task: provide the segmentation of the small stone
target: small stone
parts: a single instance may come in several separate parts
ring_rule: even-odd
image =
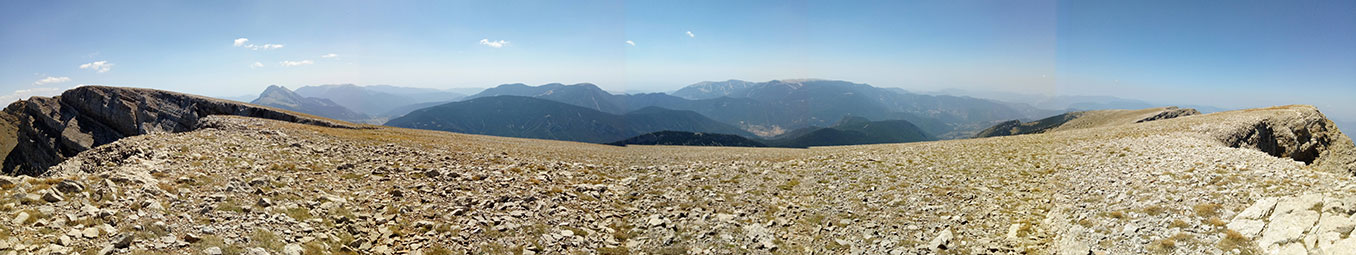
[[[1018,236],[1021,225],[1020,223],[1016,224],[1011,224],[1007,231],[1006,238],[1011,239],[1018,239]]]
[[[273,205],[273,203],[270,199],[266,198],[260,198],[256,203],[257,206],[262,207],[268,207]]]
[[[115,245],[106,245],[97,253],[100,255],[108,255],[113,253],[116,249],[114,246]]]
[[[415,227],[421,229],[431,229],[434,227],[434,223],[430,221],[424,220],[420,220],[415,223]]]
[[[116,248],[126,248],[130,246],[134,240],[134,236],[129,233],[125,233],[114,239],[116,241],[112,244]]]
[[[298,244],[293,243],[295,244],[288,244],[283,248],[282,253],[285,255],[302,255],[303,253],[303,248]]]
[[[266,249],[259,247],[255,247],[247,249],[246,254],[253,255],[270,255],[270,254]]]
[[[953,236],[952,232],[948,229],[942,231],[939,235],[930,241],[927,248],[935,250],[944,250],[949,248],[950,243]]]
[[[42,200],[47,201],[45,202],[53,203],[63,201],[64,199],[60,193],[61,192],[53,191],[45,191],[43,195],[42,196]]]
[[[203,250],[203,253],[207,255],[222,255],[223,253],[221,248],[217,247],[210,247],[208,248]]]
[[[656,227],[660,226],[664,224],[664,219],[658,215],[652,215],[647,221],[647,222],[650,226],[651,227]]]
[[[63,180],[55,186],[56,190],[66,193],[75,193],[83,191],[84,187],[79,182],[72,180]]]
[[[99,231],[97,228],[91,227],[87,227],[89,228],[86,228],[81,231],[81,235],[85,237],[86,238],[97,238],[99,235]]]
[[[185,233],[182,237],[183,240],[190,243],[195,243],[201,240],[202,239],[198,236],[194,234],[190,233],[186,234]]]
[[[22,224],[29,219],[30,215],[26,212],[21,212],[18,213],[15,218],[11,221],[12,225],[20,225]]]

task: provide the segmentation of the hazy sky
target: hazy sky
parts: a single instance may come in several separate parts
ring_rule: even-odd
[[[380,84],[430,88],[485,87],[506,83],[592,82],[612,91],[666,91],[703,80],[814,78],[836,79],[922,91],[956,89],[1072,95],[1110,95],[1157,102],[1206,104],[1224,107],[1251,107],[1281,104],[1313,104],[1337,119],[1356,119],[1356,1],[656,1],[140,1],[132,3],[107,1],[0,1],[0,93],[5,101],[33,94],[51,94],[84,83],[158,88],[208,95],[258,94],[269,83],[293,87],[335,83]]]

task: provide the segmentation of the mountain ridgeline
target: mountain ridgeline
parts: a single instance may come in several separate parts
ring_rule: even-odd
[[[284,87],[275,85],[271,85],[256,99],[249,103],[266,106],[292,111],[310,114],[333,119],[358,122],[368,119],[367,115],[354,112],[329,100],[324,98],[304,97]]]
[[[623,114],[615,114],[545,99],[517,96],[491,96],[444,104],[414,111],[406,115],[387,122],[388,126],[448,131],[463,133],[601,143],[612,142],[651,132],[662,131],[680,131],[703,132],[749,136],[753,135],[736,127],[713,120],[694,112],[650,107]]]
[[[620,141],[609,143],[607,144],[620,146],[631,145],[664,145],[697,146],[732,147],[768,147],[764,143],[740,136],[734,135],[678,131],[661,131],[641,135]]]
[[[391,118],[398,117],[418,108],[413,108],[409,106],[418,105],[431,106],[430,103],[440,104],[462,99],[466,95],[458,93],[434,89],[401,87],[384,85],[358,86],[351,84],[307,86],[296,89],[296,93],[303,96],[328,99],[348,109],[378,118]]]
[[[469,98],[505,95],[532,97],[556,101],[609,113],[620,114],[651,106],[669,109],[694,111],[715,120],[733,125],[764,138],[774,137],[793,130],[817,126],[828,126],[845,116],[856,116],[879,120],[906,120],[940,138],[960,138],[967,137],[997,121],[1013,119],[1024,119],[1052,115],[1058,112],[988,100],[965,97],[920,95],[896,89],[879,88],[864,84],[827,80],[777,80],[765,82],[751,82],[731,80],[723,82],[703,82],[683,88],[671,95],[659,93],[614,95],[588,83],[570,85],[554,84],[531,86],[520,84],[507,84],[486,90]]]
[[[825,128],[813,127],[796,130],[771,139],[752,139],[729,135],[690,132],[668,131],[642,135],[611,143],[615,145],[687,145],[710,146],[768,147],[805,148],[815,146],[827,146],[915,142],[936,140],[908,121],[898,120],[872,121],[863,117],[847,116],[833,126]],[[693,140],[684,142],[684,138]]]
[[[1190,108],[1166,107],[1135,110],[1103,110],[1072,112],[1024,123],[1019,120],[1014,120],[1003,122],[977,133],[976,138],[1031,134],[1036,134],[1062,130],[1080,129],[1107,126],[1139,123],[1197,115],[1202,114],[1198,111]]]

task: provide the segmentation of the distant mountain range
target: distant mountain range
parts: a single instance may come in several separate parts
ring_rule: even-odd
[[[809,128],[800,130],[780,139],[766,142],[771,145],[782,147],[801,147],[847,145],[890,143],[902,143],[935,140],[935,139],[910,122],[903,120],[872,121],[863,117],[847,116],[833,126],[826,128]]]
[[[333,119],[358,122],[364,121],[370,117],[363,114],[354,112],[329,100],[324,98],[304,97],[284,87],[275,85],[270,85],[257,98],[249,103],[253,104],[267,106],[281,109],[309,114]]]
[[[1030,118],[1055,114],[1059,112],[975,98],[913,94],[897,89],[876,88],[870,85],[828,80],[777,80],[765,82],[751,82],[731,80],[722,82],[702,82],[679,90],[672,95],[660,93],[618,95],[610,94],[592,84],[549,84],[538,86],[519,84],[507,84],[486,90],[469,98],[504,95],[532,97],[556,101],[610,113],[619,114],[647,107],[694,111],[716,120],[734,125],[765,138],[780,135],[791,130],[817,126],[826,126],[845,116],[858,116],[871,119],[892,120],[907,120],[928,132],[946,138],[955,138],[967,136],[1000,120]]]
[[[931,136],[907,121],[898,120],[873,121],[861,117],[847,116],[833,126],[825,128],[813,127],[800,129],[769,140],[753,139],[733,135],[672,131],[668,131],[646,134],[611,143],[615,145],[695,145],[708,146],[777,147],[804,148],[814,146],[826,146],[916,142],[934,140]]]
[[[366,117],[368,123],[385,123],[392,126],[441,130],[466,133],[604,143],[615,142],[659,131],[680,131],[697,133],[737,135],[768,146],[795,147],[907,142],[974,137],[978,133],[988,136],[1030,132],[1041,129],[1049,119],[1026,123],[1020,121],[1062,114],[1066,111],[1045,108],[1061,107],[1065,109],[1146,108],[1151,104],[1140,101],[1107,97],[1048,97],[1034,103],[1009,102],[965,96],[914,93],[898,88],[884,88],[838,80],[795,79],[758,82],[735,80],[699,82],[671,93],[612,94],[591,83],[570,84],[555,83],[533,86],[519,83],[499,85],[468,96],[443,90],[399,87],[386,85],[358,86],[350,84],[311,86],[296,89],[297,97],[277,97],[288,99],[270,103],[284,109],[353,121],[355,116],[338,109],[335,105]],[[694,139],[708,139],[713,136],[688,136]],[[305,98],[328,99],[328,103]],[[665,138],[680,137],[670,132]],[[999,129],[984,130],[997,124]]]
[[[650,107],[619,115],[550,100],[518,96],[491,96],[444,104],[414,111],[404,116],[390,120],[386,126],[449,131],[462,133],[603,143],[617,141],[643,134],[660,131],[683,131],[730,134],[752,137],[752,134],[736,127],[707,118],[695,112]]]
[[[351,84],[340,84],[338,85],[329,85],[309,86],[298,88],[296,93],[306,97],[325,98],[354,111],[377,117],[396,117],[407,112],[392,111],[403,107],[416,104],[436,102],[449,102],[461,99],[466,95],[434,89],[401,87],[386,85],[358,86]]]
[[[672,145],[695,146],[713,146],[736,147],[767,147],[767,145],[751,139],[735,135],[707,133],[676,131],[659,131],[645,134],[608,144],[621,146],[630,145]]]

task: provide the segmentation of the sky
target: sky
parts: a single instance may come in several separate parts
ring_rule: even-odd
[[[952,89],[1062,95],[1108,95],[1157,102],[1243,108],[1287,104],[1314,104],[1335,120],[1356,120],[1356,1],[1070,1],[1048,0],[1020,1],[326,1],[15,1],[0,1],[0,100],[9,101],[33,95],[52,95],[81,84],[145,87],[216,96],[255,95],[272,83],[289,87],[344,83],[436,88],[488,87],[509,83],[593,83],[612,91],[671,91],[699,81],[738,79],[756,81],[802,78],[836,79],[920,91]]]

